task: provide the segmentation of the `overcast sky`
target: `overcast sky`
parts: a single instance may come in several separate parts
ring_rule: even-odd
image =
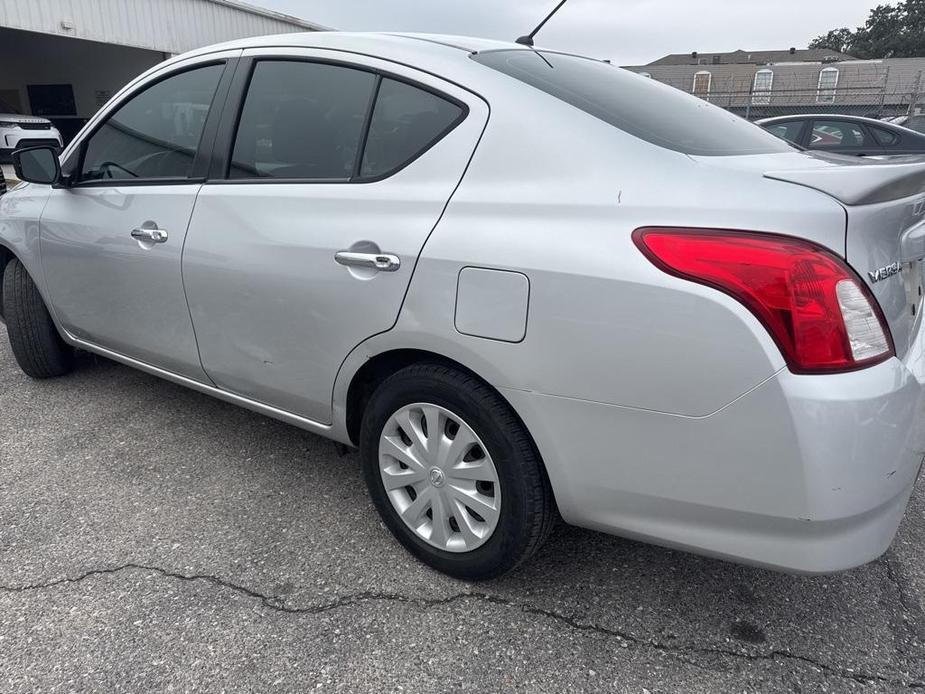
[[[580,52],[627,65],[644,64],[669,53],[784,49],[794,46],[805,48],[810,40],[834,27],[862,25],[877,0],[775,0],[768,2],[748,0],[570,0],[540,34],[536,44],[551,48]],[[531,30],[558,0],[247,0],[248,2],[342,30],[375,31],[408,31],[470,35],[511,40]]]

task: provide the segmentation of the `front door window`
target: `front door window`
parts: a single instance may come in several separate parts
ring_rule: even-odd
[[[149,87],[118,108],[86,142],[79,178],[83,181],[110,180],[186,179],[190,176],[207,115],[224,66],[211,65],[172,76]]]

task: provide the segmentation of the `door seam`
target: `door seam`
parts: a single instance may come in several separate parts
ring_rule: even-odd
[[[207,371],[204,365],[195,324],[192,314],[185,281],[185,256],[186,246],[196,207],[198,204],[198,199],[205,184],[201,184],[195,195],[191,212],[189,216],[183,239],[180,256],[180,271],[181,287],[186,305],[197,354],[198,362],[203,373],[210,383],[217,388],[217,384]]]

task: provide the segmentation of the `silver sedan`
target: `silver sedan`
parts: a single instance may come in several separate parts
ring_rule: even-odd
[[[59,159],[51,149],[22,150],[13,156],[21,183],[0,198],[2,309],[14,355],[25,372],[35,378],[62,376],[74,367],[74,350],[90,351],[361,449],[366,483],[384,522],[411,553],[443,572],[469,579],[489,579],[514,568],[533,555],[558,521],[757,565],[808,573],[844,570],[877,558],[890,546],[925,453],[925,341],[921,327],[925,241],[925,163],[884,163],[815,157],[706,102],[595,59],[485,40],[438,36],[313,33],[251,39],[203,49],[164,62],[128,85],[90,121]]]

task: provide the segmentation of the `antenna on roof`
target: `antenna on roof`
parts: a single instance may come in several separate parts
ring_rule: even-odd
[[[534,43],[534,37],[543,27],[561,8],[568,0],[561,0],[558,4],[532,32],[527,35],[519,37],[516,41],[516,43],[530,47],[533,47]]]

